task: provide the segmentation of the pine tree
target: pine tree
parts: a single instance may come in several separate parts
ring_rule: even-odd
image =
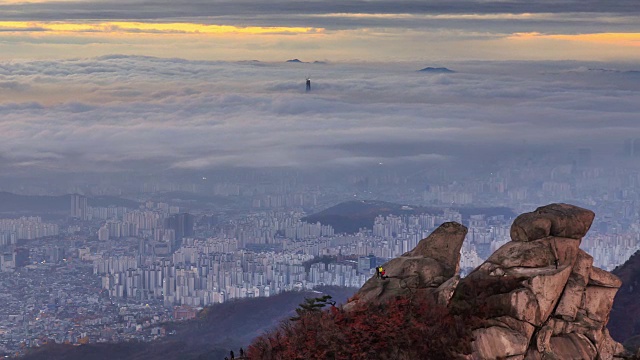
[[[314,298],[306,298],[304,303],[303,301],[296,310],[297,316],[291,318],[292,321],[296,321],[300,320],[302,316],[308,313],[318,312],[327,305],[335,306],[336,302],[330,299],[333,298],[329,295],[323,295],[322,297]]]

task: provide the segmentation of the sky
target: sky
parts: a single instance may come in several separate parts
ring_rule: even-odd
[[[546,0],[540,1],[518,0],[460,0],[446,1],[424,0],[315,0],[306,1],[206,0],[81,0],[24,2],[16,0],[2,0],[0,4],[0,60],[90,57],[117,54],[175,57],[197,60],[245,60],[278,61],[296,57],[311,60],[350,61],[481,60],[571,60],[640,61],[640,7],[635,0]]]
[[[201,1],[106,1],[84,0],[23,2],[0,0],[0,166],[5,174],[35,174],[46,172],[122,172],[145,169],[204,171],[226,166],[331,169],[353,169],[390,164],[424,166],[481,164],[524,151],[567,151],[584,147],[599,149],[611,155],[621,151],[624,139],[640,137],[637,124],[640,105],[640,7],[634,1],[481,1],[348,1]],[[444,66],[455,71],[445,74],[417,72],[427,66]],[[304,93],[304,78],[312,77],[312,92]],[[303,63],[285,62],[298,57]]]

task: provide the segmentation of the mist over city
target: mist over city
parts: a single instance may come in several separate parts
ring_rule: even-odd
[[[392,1],[184,1],[9,1],[0,1],[0,298],[0,355],[29,359],[103,359],[106,353],[121,359],[343,359],[435,359],[464,354],[480,359],[527,356],[540,349],[559,357],[578,352],[581,359],[631,359],[640,344],[640,310],[636,307],[640,234],[640,7],[633,1]],[[469,348],[412,347],[397,339],[386,344],[400,355],[383,355],[383,350],[347,354],[329,344],[317,345],[335,357],[277,349],[275,342],[300,336],[295,324],[277,328],[280,321],[312,321],[317,304],[350,316],[370,306],[386,306],[390,315],[402,296],[413,301],[425,288],[435,294],[436,304],[426,300],[438,325],[462,319],[471,332],[447,336],[471,344]],[[487,321],[488,314],[459,312],[471,289],[497,276],[509,287],[516,279],[537,295],[536,281],[554,281],[561,273],[563,280],[536,301],[540,315],[534,320],[519,315],[519,305]],[[476,329],[495,325],[495,319],[524,343],[503,349]],[[517,244],[550,244],[549,254]],[[575,349],[561,342],[580,335]],[[376,347],[352,340],[353,349]],[[423,265],[398,265],[408,257]],[[533,265],[517,251],[541,260]],[[526,331],[503,316],[525,322]],[[595,287],[617,290],[592,295]]]

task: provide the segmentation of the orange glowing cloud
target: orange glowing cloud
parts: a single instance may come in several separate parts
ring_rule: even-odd
[[[545,34],[534,32],[528,33],[515,33],[507,38],[511,40],[557,40],[577,42],[595,43],[604,44],[626,46],[640,46],[640,33],[604,33],[582,34]]]
[[[159,33],[164,34],[206,34],[213,35],[236,34],[248,34],[252,35],[263,34],[296,34],[319,33],[325,30],[320,28],[300,27],[241,27],[226,25],[213,25],[190,23],[154,23],[132,22],[111,22],[89,23],[51,22],[18,22],[0,21],[0,30],[20,32],[37,31],[63,33],[126,33],[149,34]]]

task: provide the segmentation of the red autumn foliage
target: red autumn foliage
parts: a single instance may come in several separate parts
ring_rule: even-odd
[[[471,330],[474,326],[474,318],[449,313],[446,307],[438,305],[426,298],[398,298],[382,305],[368,303],[360,304],[352,311],[345,311],[340,308],[332,307],[327,311],[306,313],[297,321],[284,322],[275,330],[256,339],[248,351],[248,358],[254,360],[362,360],[387,359],[400,360],[441,359],[454,359],[456,355],[470,353]]]

